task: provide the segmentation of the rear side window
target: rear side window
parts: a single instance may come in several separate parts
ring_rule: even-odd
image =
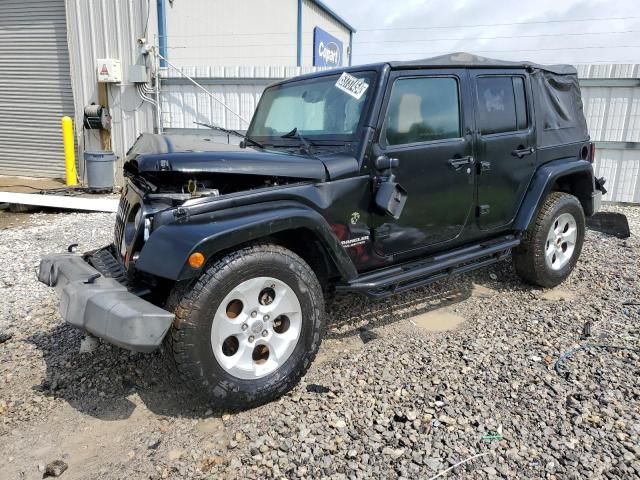
[[[525,88],[523,77],[517,76],[512,77],[508,76],[488,76],[477,78],[477,87],[478,121],[481,134],[489,134],[515,131],[527,129],[528,124]]]
[[[387,145],[401,145],[460,137],[460,116],[458,88],[458,83],[455,78],[447,77],[401,78],[394,83],[382,132],[381,143]]]

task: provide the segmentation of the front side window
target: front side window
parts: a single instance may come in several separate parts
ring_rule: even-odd
[[[517,76],[478,77],[477,85],[478,121],[481,134],[488,134],[501,133],[522,130],[527,128],[527,117],[524,81],[523,77]]]
[[[454,78],[446,77],[403,78],[398,80],[393,85],[381,137],[381,144],[391,146],[447,139],[460,137],[460,117],[458,81]]]
[[[262,139],[278,138],[290,132],[295,128],[298,133],[317,140],[351,140],[356,132],[368,100],[372,93],[373,87],[374,72],[353,72],[347,75],[352,83],[358,83],[357,88],[351,90],[340,88],[341,75],[333,75],[291,82],[267,88],[264,92],[247,134]]]

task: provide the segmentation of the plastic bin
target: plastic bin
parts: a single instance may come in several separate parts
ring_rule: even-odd
[[[109,151],[84,151],[84,159],[86,171],[87,186],[90,190],[99,191],[112,191],[114,184],[114,166],[116,159],[115,153]]]

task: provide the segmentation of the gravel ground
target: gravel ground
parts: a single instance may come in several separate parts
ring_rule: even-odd
[[[101,343],[92,353],[79,353],[81,334],[60,322],[55,294],[34,279],[40,255],[63,250],[71,242],[86,250],[110,242],[114,216],[105,214],[36,214],[0,232],[0,479],[41,479],[48,463],[59,459],[69,466],[60,478],[319,478],[429,478],[471,456],[480,455],[449,473],[447,478],[640,478],[640,354],[640,240],[640,208],[607,207],[628,215],[633,237],[623,240],[590,231],[576,272],[558,289],[543,291],[520,284],[508,262],[375,303],[353,296],[338,297],[327,306],[331,326],[318,358],[302,382],[281,400],[250,411],[221,415],[191,401],[163,365],[161,353],[135,354]],[[563,353],[584,344],[625,346],[630,349],[586,348],[567,356],[557,373],[553,366]],[[585,322],[591,322],[591,338],[581,339]]]

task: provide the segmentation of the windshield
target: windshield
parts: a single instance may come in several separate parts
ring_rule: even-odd
[[[348,141],[352,139],[360,123],[363,111],[371,92],[374,72],[355,72],[351,74],[345,73],[298,81],[275,86],[266,89],[247,133],[251,138],[258,138],[261,142],[278,139],[296,129],[296,133],[315,140],[331,140]]]

